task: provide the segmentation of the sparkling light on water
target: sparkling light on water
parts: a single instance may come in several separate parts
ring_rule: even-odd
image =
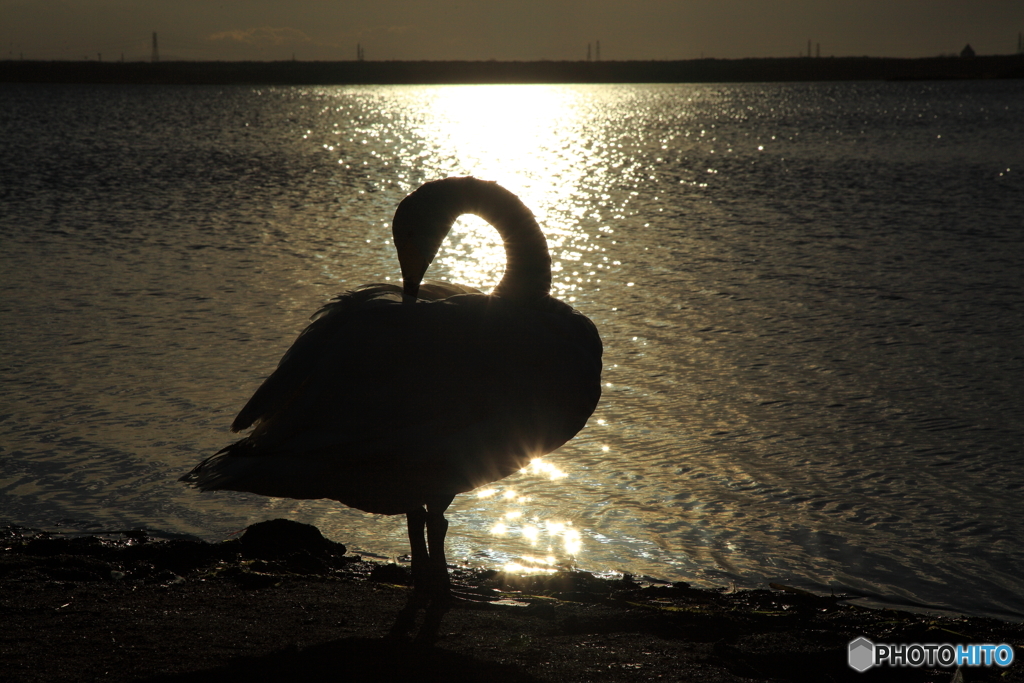
[[[369,516],[331,503],[185,491],[175,480],[196,462],[232,441],[231,418],[275,365],[315,309],[348,287],[400,278],[389,227],[397,203],[420,183],[452,174],[500,181],[523,198],[547,233],[554,263],[554,292],[596,321],[605,342],[604,396],[595,416],[577,438],[518,474],[457,499],[451,510],[450,559],[483,565],[628,571],[708,585],[787,583],[825,592],[848,589],[897,601],[981,612],[1023,614],[1024,512],[1020,498],[1022,413],[1021,217],[1024,213],[1024,84],[1009,81],[951,83],[235,88],[5,87],[0,128],[5,170],[0,217],[0,342],[5,360],[0,372],[0,510],[12,521],[53,528],[122,528],[134,526],[220,539],[249,523],[282,515],[314,524],[355,551],[401,556],[409,549],[402,519]],[[464,218],[427,274],[487,289],[499,280],[504,257],[492,229]]]

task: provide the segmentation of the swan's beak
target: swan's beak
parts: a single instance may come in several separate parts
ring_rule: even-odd
[[[421,253],[414,244],[396,244],[403,280],[403,293],[416,298],[420,284],[430,262]]]

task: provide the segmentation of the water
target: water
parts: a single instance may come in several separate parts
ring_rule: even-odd
[[[93,530],[139,526],[219,540],[249,523],[281,515],[316,525],[353,549],[390,557],[407,552],[403,519],[370,516],[329,503],[185,490],[175,479],[231,439],[230,420],[323,301],[351,286],[399,277],[388,228],[396,203],[422,181],[469,173],[506,184],[533,208],[551,241],[558,294],[595,320],[606,342],[605,394],[587,429],[540,465],[476,494],[460,496],[451,510],[450,557],[476,565],[575,566],[714,585],[762,586],[770,580],[820,591],[848,591],[884,602],[1024,618],[1024,410],[1024,82],[709,85],[289,88],[0,86],[0,383],[0,519],[35,527]],[[429,274],[490,287],[500,278],[501,254],[485,225],[463,219]]]

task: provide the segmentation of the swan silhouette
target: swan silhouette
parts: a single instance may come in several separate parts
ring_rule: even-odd
[[[347,292],[324,306],[235,418],[233,432],[254,426],[252,433],[206,459],[180,479],[202,490],[231,490],[298,499],[328,498],[370,513],[407,515],[415,590],[396,629],[409,630],[417,608],[425,607],[434,629],[452,600],[444,548],[448,523],[443,515],[455,496],[514,473],[539,456],[557,449],[581,430],[599,402],[602,344],[594,323],[568,305],[550,296],[551,263],[545,238],[530,210],[512,193],[494,183],[465,176],[427,183],[400,202],[392,224],[404,285],[372,284]],[[482,217],[501,234],[507,256],[504,276],[489,296],[467,286],[421,279],[455,220],[465,212]]]

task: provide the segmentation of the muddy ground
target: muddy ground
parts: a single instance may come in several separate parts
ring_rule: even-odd
[[[684,584],[650,584],[630,579],[604,580],[580,571],[524,578],[493,571],[453,569],[455,584],[490,601],[450,610],[434,643],[389,634],[396,616],[411,593],[406,567],[365,561],[324,538],[312,527],[277,521],[253,526],[240,539],[216,544],[185,540],[155,541],[142,530],[103,537],[62,536],[11,527],[0,529],[0,682],[369,680],[380,681],[763,681],[952,681],[957,672],[950,667],[874,668],[860,674],[847,665],[847,645],[860,635],[881,643],[1007,643],[1024,653],[1024,625],[980,618],[935,617],[890,610],[869,610],[844,603],[843,596],[822,597],[783,587],[734,592],[697,590]],[[1008,667],[962,667],[962,681],[1024,681],[1024,664],[1017,662]]]

